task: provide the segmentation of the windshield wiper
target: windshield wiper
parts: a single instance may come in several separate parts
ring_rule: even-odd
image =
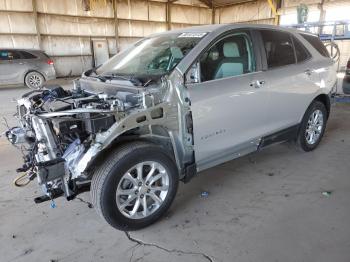
[[[156,81],[152,78],[151,78],[143,84],[143,87],[146,87],[151,83]]]
[[[104,82],[108,79],[100,75],[97,75],[97,74],[93,76],[89,75],[89,77],[95,78],[101,80],[103,82]]]
[[[137,78],[133,75],[129,76],[129,77],[127,76],[115,74],[102,74],[104,75],[99,75],[99,77],[106,80],[117,79],[122,80],[129,81],[136,86],[142,86],[142,82]]]

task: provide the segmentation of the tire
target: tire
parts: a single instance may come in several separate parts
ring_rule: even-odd
[[[32,89],[41,89],[45,81],[45,80],[42,74],[38,72],[34,71],[30,72],[25,76],[25,82],[24,80],[26,86]]]
[[[302,150],[308,152],[313,150],[317,147],[321,140],[324,134],[328,117],[328,114],[325,105],[321,102],[316,100],[310,105],[305,114],[302,121],[298,135],[298,144]],[[317,121],[315,120],[318,114]],[[309,134],[315,134],[313,136]]]
[[[102,163],[97,169],[92,178],[91,187],[91,196],[93,204],[98,214],[107,221],[110,225],[119,230],[128,231],[140,229],[150,225],[158,220],[169,208],[176,194],[179,181],[179,176],[177,168],[172,159],[168,156],[167,152],[157,145],[143,142],[135,142],[122,145],[119,149],[112,152],[107,160]],[[153,168],[153,176],[148,181],[151,183],[147,186],[147,176]],[[144,179],[138,179],[141,172]],[[158,190],[153,191],[153,187],[164,191]],[[158,176],[161,178],[152,182]],[[127,191],[127,195],[122,193]],[[139,206],[137,206],[137,201],[139,201]]]

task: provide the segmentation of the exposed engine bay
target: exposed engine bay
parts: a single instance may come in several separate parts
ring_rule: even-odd
[[[138,135],[153,136],[155,132],[162,143],[168,143],[172,139],[161,130],[157,130],[152,127],[159,123],[163,126],[177,126],[178,109],[166,102],[166,98],[169,94],[169,89],[165,80],[160,81],[160,85],[143,88],[132,86],[122,86],[108,89],[104,87],[105,83],[94,83],[90,80],[79,79],[75,81],[73,90],[66,90],[59,86],[43,90],[35,90],[25,94],[18,101],[17,115],[21,126],[9,129],[6,133],[8,140],[13,144],[20,145],[24,158],[24,163],[22,167],[18,168],[17,172],[25,173],[28,180],[36,178],[43,191],[44,195],[35,199],[37,203],[43,202],[63,195],[69,200],[73,199],[77,194],[89,190],[89,184],[91,177],[92,161],[105,149],[109,147],[120,134],[127,134],[131,137]]]

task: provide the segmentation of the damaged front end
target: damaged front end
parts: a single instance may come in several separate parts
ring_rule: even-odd
[[[121,86],[117,83],[110,83],[106,88],[107,83],[96,82],[82,78],[74,82],[74,89],[66,90],[59,86],[49,89],[30,92],[24,95],[18,101],[17,116],[21,125],[10,129],[5,133],[11,144],[20,145],[24,156],[24,164],[17,171],[25,174],[27,180],[32,180],[36,178],[43,191],[44,195],[35,199],[37,203],[46,201],[64,195],[69,201],[80,193],[89,190],[90,182],[94,166],[93,161],[104,150],[112,145],[116,138],[127,133],[129,137],[142,136],[146,138],[151,136],[159,139],[160,143],[175,143],[179,139],[188,139],[179,128],[178,116],[179,112],[178,106],[173,100],[172,96],[177,95],[173,87],[169,88],[169,81],[163,79],[155,86],[144,88],[129,86]],[[182,149],[176,154],[176,160],[193,157],[192,141],[189,141],[189,151],[186,155]],[[160,130],[156,131],[155,126],[162,126],[176,131],[163,134]],[[182,100],[179,96],[178,103]]]

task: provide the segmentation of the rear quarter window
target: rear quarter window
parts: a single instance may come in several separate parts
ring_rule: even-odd
[[[301,34],[301,36],[313,46],[322,56],[326,57],[330,57],[330,56],[326,48],[319,38],[317,36],[306,34]]]
[[[23,59],[35,59],[38,58],[34,55],[30,53],[25,51],[21,51],[20,53],[21,53]]]
[[[45,58],[50,59],[51,59],[49,55],[48,55],[44,52],[41,53]]]

